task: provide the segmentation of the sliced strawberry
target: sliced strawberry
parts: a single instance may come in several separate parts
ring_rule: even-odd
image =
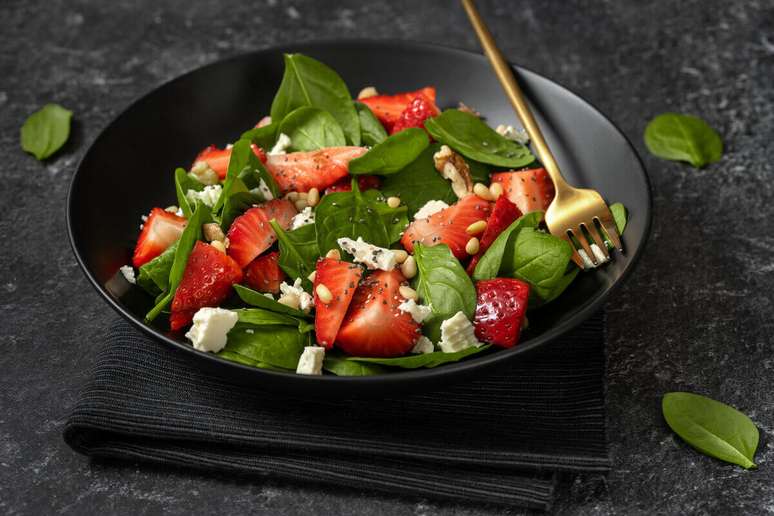
[[[504,192],[510,201],[517,205],[521,212],[525,214],[534,211],[545,211],[553,199],[554,195],[554,186],[547,173],[543,168],[529,170],[502,172],[491,174],[491,183],[500,183],[503,187]]]
[[[138,268],[164,252],[167,248],[179,238],[185,227],[188,220],[160,208],[153,208],[144,224],[136,245],[133,256],[133,265]]]
[[[409,253],[413,252],[414,244],[419,242],[427,246],[431,246],[441,243],[447,244],[452,252],[459,260],[468,257],[465,248],[471,237],[466,230],[471,223],[488,219],[491,209],[490,203],[473,194],[465,197],[452,206],[434,214],[427,219],[415,220],[408,226],[401,240],[402,245]]]
[[[276,235],[269,224],[270,219],[276,219],[281,228],[287,229],[293,216],[298,212],[290,201],[282,199],[276,199],[268,202],[260,206],[249,209],[243,214],[235,219],[228,230],[227,237],[229,241],[228,254],[242,267],[246,266],[267,249],[276,241]]]
[[[372,189],[378,189],[381,185],[381,181],[378,176],[368,175],[360,175],[358,178],[358,185],[361,192]],[[338,192],[346,192],[351,191],[351,177],[348,176],[341,179],[326,189],[324,193],[327,194]]]
[[[244,271],[244,281],[247,286],[259,292],[266,292],[276,294],[280,292],[280,285],[286,277],[278,263],[279,253],[276,251],[260,256],[248,264]]]
[[[315,331],[317,342],[327,348],[331,348],[349,307],[363,272],[362,268],[356,265],[335,259],[323,258],[317,262],[314,284],[315,322]],[[331,293],[333,297],[332,301],[326,304],[319,299],[316,291],[319,284],[325,285]]]
[[[522,215],[518,207],[508,199],[505,195],[501,195],[497,200],[488,219],[486,228],[480,238],[480,250],[470,261],[467,268],[467,273],[472,274],[478,262],[485,252],[501,232]]]
[[[518,342],[520,331],[524,321],[529,292],[529,285],[523,281],[507,278],[496,278],[489,280],[484,280],[476,283],[477,297],[477,304],[474,319],[475,334],[480,341],[508,348],[513,346]]]
[[[175,293],[171,307],[170,324],[172,330],[178,330],[190,323],[196,311],[204,307],[216,307],[230,295],[232,285],[241,281],[243,276],[242,270],[235,261],[224,253],[210,245],[197,241],[189,256],[181,281]]]
[[[424,121],[428,118],[436,116],[441,113],[438,107],[423,94],[420,94],[413,99],[402,113],[397,121],[391,129],[390,133],[393,134],[407,128],[424,128]]]
[[[366,278],[357,289],[336,338],[336,345],[349,354],[354,356],[391,357],[404,355],[413,347],[420,335],[420,325],[414,321],[410,314],[399,310],[398,307],[404,300],[397,290],[407,281],[398,270],[386,271],[377,270]]]
[[[212,144],[199,153],[194,161],[193,167],[198,162],[202,161],[206,162],[209,167],[216,172],[221,180],[226,177],[232,150],[231,148],[219,149]],[[261,161],[265,163],[267,158],[265,153],[261,148],[252,143],[251,147],[254,153]]]
[[[388,132],[392,133],[393,126],[397,123],[402,114],[413,100],[420,95],[424,95],[434,106],[436,99],[436,91],[434,87],[426,87],[419,90],[391,95],[381,95],[360,99],[358,100],[367,105],[378,119],[384,125]]]
[[[349,146],[350,147],[333,147],[307,152],[297,152],[281,155],[268,155],[266,166],[284,194],[291,191],[306,192],[314,187],[321,191],[335,183],[340,179],[348,176],[348,165],[349,161],[360,156],[366,152],[366,148]]]

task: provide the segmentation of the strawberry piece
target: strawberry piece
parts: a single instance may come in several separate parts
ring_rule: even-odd
[[[499,182],[503,187],[504,193],[520,210],[524,214],[534,211],[545,211],[553,199],[555,191],[553,184],[544,168],[530,169],[531,170],[502,172],[492,174],[491,183]]]
[[[270,247],[276,240],[276,235],[269,224],[269,220],[276,219],[278,224],[284,229],[288,228],[292,218],[297,212],[294,206],[290,201],[282,199],[276,199],[257,207],[251,208],[234,220],[229,229],[227,235],[229,242],[228,253],[241,267],[245,267],[258,256]]]
[[[348,311],[336,338],[336,345],[350,355],[369,357],[391,357],[404,355],[413,347],[420,335],[420,325],[414,321],[410,314],[401,311],[397,308],[404,300],[398,291],[400,286],[408,283],[398,270],[386,271],[377,270],[366,278],[356,290]]]
[[[144,224],[136,245],[133,255],[133,266],[138,268],[161,254],[180,237],[187,223],[186,219],[160,208],[153,208]]]
[[[413,99],[402,113],[397,121],[390,130],[390,133],[393,134],[407,128],[424,128],[424,121],[428,118],[436,116],[440,113],[438,107],[423,94],[419,94],[416,98]]]
[[[349,161],[360,156],[366,152],[366,148],[349,146],[347,147],[334,147],[306,152],[297,152],[281,155],[269,155],[266,164],[267,168],[274,178],[283,194],[292,191],[307,192],[313,187],[321,191],[343,178],[348,176],[348,165]]]
[[[507,278],[497,278],[489,280],[484,280],[476,283],[477,295],[477,304],[474,319],[475,334],[480,341],[507,348],[512,347],[518,342],[521,328],[523,324],[527,307],[529,292],[529,285],[523,281]]]
[[[327,348],[331,348],[352,300],[363,272],[362,268],[356,265],[336,259],[324,258],[317,261],[314,285],[315,327],[316,341]],[[325,285],[331,293],[333,297],[332,301],[326,304],[319,299],[316,290],[319,284]]]
[[[403,113],[412,101],[420,95],[422,95],[434,105],[436,98],[436,91],[434,87],[426,87],[419,90],[391,95],[379,95],[358,100],[367,105],[378,119],[385,127],[389,133],[392,133],[393,126],[397,123]]]
[[[275,251],[270,253],[260,256],[248,264],[244,271],[244,281],[247,286],[259,292],[266,292],[276,294],[280,292],[280,285],[286,276],[279,266],[278,261],[279,253]]]
[[[501,232],[505,230],[510,224],[523,215],[518,207],[509,200],[505,195],[501,195],[495,203],[492,212],[487,221],[487,226],[480,238],[480,250],[471,260],[468,265],[467,270],[468,274],[472,274],[479,260]]]
[[[378,189],[381,185],[381,181],[378,176],[368,175],[360,175],[358,178],[358,185],[361,192],[372,189]],[[346,192],[351,191],[351,177],[348,176],[341,179],[326,189],[324,193],[327,194],[338,192]]]
[[[173,331],[181,329],[192,321],[193,316],[201,307],[216,307],[227,298],[231,291],[232,285],[241,281],[243,276],[242,270],[235,261],[224,253],[210,245],[197,241],[189,256],[181,281],[175,293],[171,307],[170,324]]]
[[[210,145],[199,153],[194,161],[193,167],[198,162],[202,161],[206,162],[209,167],[216,172],[221,180],[226,177],[232,150],[231,148],[219,149],[215,145]],[[261,161],[265,163],[267,158],[265,153],[261,148],[252,143],[251,147],[254,153]]]
[[[407,228],[401,240],[402,245],[408,252],[412,254],[415,243],[419,242],[424,245],[431,246],[441,243],[447,244],[456,258],[461,259],[468,257],[465,247],[471,237],[466,231],[467,227],[474,222],[488,219],[491,209],[490,204],[477,196],[470,194],[448,208],[434,214],[427,219],[415,220]]]

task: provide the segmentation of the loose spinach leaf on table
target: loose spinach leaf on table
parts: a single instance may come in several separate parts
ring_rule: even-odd
[[[403,169],[418,157],[429,146],[429,140],[425,131],[419,128],[407,128],[390,136],[382,142],[376,145],[363,155],[349,162],[349,172],[353,175],[365,174],[388,175],[396,173]]]
[[[723,152],[723,143],[718,133],[703,120],[694,116],[675,113],[664,113],[651,120],[645,129],[644,138],[645,143],[651,153],[658,157],[675,161],[685,161],[697,168],[719,161]]]
[[[261,326],[291,326],[295,325],[300,333],[307,333],[314,330],[314,324],[305,320],[305,318],[297,317],[265,309],[257,308],[243,308],[232,310],[239,315],[239,322],[249,324]]]
[[[422,368],[432,368],[447,363],[456,362],[466,357],[489,349],[491,345],[484,345],[479,347],[473,347],[452,353],[447,353],[439,351],[425,354],[410,355],[401,357],[389,358],[353,357],[347,357],[346,360],[350,361],[409,369]]]
[[[422,304],[428,305],[432,311],[431,315],[423,322],[423,332],[434,342],[438,342],[440,338],[440,324],[461,310],[469,320],[473,318],[476,304],[476,290],[465,270],[451,252],[447,245],[441,244],[429,247],[417,243],[414,249],[414,256],[416,260],[418,272],[415,288]]]
[[[571,245],[566,241],[532,227],[523,227],[516,235],[509,240],[508,245],[512,247],[512,252],[506,252],[498,275],[510,276],[528,282],[532,292],[543,300],[554,299],[560,292],[557,287],[561,285],[567,286],[574,276],[567,279],[566,275],[573,251]]]
[[[240,137],[240,139],[246,139],[257,145],[259,147],[267,151],[271,149],[276,142],[277,133],[277,129],[279,125],[279,121],[275,121],[263,127],[256,127],[245,132]]]
[[[759,432],[755,425],[747,416],[730,406],[703,396],[686,392],[671,392],[664,395],[662,402],[663,415],[670,428],[690,445],[699,451],[712,457],[741,466],[746,469],[758,467],[753,460],[759,441]]]
[[[22,126],[20,133],[21,146],[23,150],[32,154],[39,160],[47,159],[62,147],[69,137],[72,116],[72,112],[57,104],[48,104],[29,116]]]
[[[497,277],[503,262],[509,263],[512,259],[513,253],[513,238],[523,227],[536,228],[540,223],[543,217],[543,212],[537,211],[524,215],[515,221],[499,235],[486,251],[479,261],[472,276],[474,281],[490,279]]]
[[[342,128],[331,114],[321,109],[307,106],[298,108],[286,115],[279,127],[279,133],[287,135],[291,141],[290,151],[312,151],[328,147],[344,146],[347,142]]]
[[[383,141],[388,137],[387,132],[368,106],[359,102],[355,102],[354,105],[359,117],[361,136],[361,144],[368,146],[373,146]]]
[[[223,350],[241,355],[253,360],[282,368],[295,370],[304,347],[311,344],[311,333],[301,333],[296,326],[257,325],[238,322],[228,334],[227,343]]]
[[[317,260],[321,254],[319,250],[315,228],[315,224],[309,224],[291,231],[284,231],[273,219],[270,223],[277,236],[279,245],[279,256],[278,263],[281,269],[291,278],[302,278],[306,289],[310,284],[307,276],[315,270]]]
[[[375,375],[384,374],[388,371],[381,366],[374,364],[367,364],[349,360],[343,357],[331,356],[329,355],[324,358],[323,368],[327,371],[339,376],[370,376]]]
[[[166,249],[163,253],[152,260],[146,263],[139,268],[139,273],[137,277],[137,284],[151,295],[156,296],[167,290],[169,279],[169,273],[173,263],[178,243],[176,241]]]
[[[241,300],[247,304],[253,306],[277,313],[290,315],[299,318],[309,318],[313,316],[300,310],[295,309],[277,302],[260,293],[242,285],[235,284],[233,287]]]
[[[178,204],[186,218],[190,218],[192,211],[190,203],[187,197],[188,190],[201,191],[204,189],[205,185],[189,175],[187,171],[182,168],[177,168],[174,175],[175,183],[175,187]]]
[[[360,145],[360,125],[358,115],[346,84],[336,72],[324,64],[312,58],[299,54],[284,54],[285,68],[283,78],[271,107],[272,121],[278,122],[295,109],[305,106],[315,107],[328,112],[337,120],[345,135],[348,143],[352,145]]]
[[[448,109],[441,114],[425,121],[424,126],[434,139],[452,148],[466,157],[479,162],[501,167],[518,168],[532,163],[535,159],[527,147],[517,142],[508,139],[500,135],[479,118],[471,114],[454,109]]]
[[[217,353],[219,357],[230,361],[254,367],[262,369],[285,372],[293,372],[293,370],[273,366],[266,363],[257,361],[237,353],[229,351],[224,349]]]
[[[359,191],[357,180],[352,180],[352,191],[331,193],[323,197],[315,211],[315,225],[318,249],[324,253],[332,249],[339,249],[336,239],[344,237],[355,239],[361,237],[367,242],[377,246],[386,248],[399,239],[408,222],[405,206],[390,208],[383,200],[383,195],[376,190]]]

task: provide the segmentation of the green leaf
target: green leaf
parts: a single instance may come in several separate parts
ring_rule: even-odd
[[[282,81],[271,107],[271,119],[276,122],[283,120],[289,113],[300,107],[307,106],[314,107],[328,112],[338,121],[350,145],[360,145],[360,126],[359,119],[346,84],[336,72],[319,61],[300,54],[284,54],[285,69]]]
[[[174,175],[175,183],[175,188],[179,207],[180,207],[183,212],[185,218],[190,218],[192,211],[189,200],[186,195],[188,190],[201,191],[204,189],[205,185],[189,175],[187,171],[182,168],[177,168]]]
[[[530,309],[547,303],[557,298],[574,280],[580,271],[580,269],[573,265],[569,265],[570,271],[565,273],[545,294],[545,298],[541,299],[538,297],[530,300]]]
[[[300,107],[288,114],[282,121],[279,128],[279,133],[287,135],[291,140],[290,150],[299,151],[312,151],[328,147],[346,146],[346,140],[342,128],[331,114],[318,108],[308,107]]]
[[[236,284],[232,286],[241,300],[246,304],[274,312],[283,314],[287,314],[295,317],[306,318],[312,317],[311,315],[304,312],[279,303],[269,298],[261,293],[240,285]]]
[[[173,263],[178,243],[176,241],[166,249],[163,253],[140,267],[136,283],[150,294],[155,296],[167,290],[169,279],[169,273]]]
[[[49,157],[62,147],[69,137],[72,112],[57,104],[48,104],[29,116],[24,123],[20,132],[21,146],[23,150],[34,155],[39,160],[43,160]]]
[[[506,251],[505,256],[498,274],[502,276],[511,276],[529,283],[532,292],[544,301],[550,298],[555,298],[564,288],[557,292],[559,285],[567,286],[572,279],[567,279],[566,274],[573,251],[571,245],[566,241],[532,227],[523,227],[515,236],[510,239],[508,245],[513,247],[511,252]]]
[[[310,345],[311,333],[300,333],[296,326],[257,325],[238,322],[229,333],[225,351],[238,354],[255,361],[287,369],[295,370],[299,359],[304,347]]]
[[[262,179],[276,199],[279,195],[279,188],[272,177],[252,150],[250,140],[240,139],[233,145],[227,173],[221,194],[213,209],[213,213],[221,213],[224,204],[231,195],[241,191],[248,191],[248,188],[256,188]],[[222,225],[226,231],[229,228]]]
[[[424,126],[434,139],[450,147],[468,158],[484,163],[500,167],[517,168],[525,166],[533,162],[535,158],[526,146],[502,136],[492,129],[477,116],[454,109],[448,109],[441,114],[425,121]]]
[[[474,281],[490,279],[497,277],[504,259],[507,257],[506,262],[512,257],[513,251],[513,238],[521,229],[526,227],[535,228],[539,225],[543,217],[543,212],[535,211],[522,216],[500,233],[481,258],[478,263],[472,276]]]
[[[757,467],[753,460],[759,441],[759,432],[755,425],[747,416],[730,406],[703,396],[686,392],[671,392],[664,395],[662,402],[662,411],[665,419],[671,429],[690,445],[699,451],[712,457],[741,466],[746,469]]]
[[[415,128],[408,128],[392,135],[382,142],[376,145],[363,155],[349,162],[349,172],[353,175],[366,174],[389,175],[400,171],[416,159],[429,145],[427,134],[423,129]]]
[[[473,183],[481,183],[486,185],[490,185],[490,179],[491,167],[485,163],[481,163],[471,159],[467,159],[466,161],[468,164],[470,169],[471,179]]]
[[[307,333],[314,330],[314,324],[307,321],[303,318],[295,317],[273,311],[257,308],[244,308],[232,310],[239,315],[239,322],[259,326],[296,326],[300,333]]]
[[[222,210],[221,217],[221,227],[226,233],[236,217],[240,216],[243,212],[255,205],[264,201],[261,195],[246,191],[246,189],[240,180],[231,186],[232,193],[227,197]]]
[[[251,359],[247,357],[224,349],[217,353],[219,357],[230,361],[262,369],[285,372],[292,372],[294,370],[277,367]]]
[[[362,363],[349,360],[345,358],[332,356],[326,356],[323,363],[323,368],[328,371],[338,376],[370,376],[384,374],[387,372],[384,368],[378,365]]]
[[[490,348],[490,345],[485,345],[478,347],[473,347],[452,353],[446,353],[439,351],[430,353],[391,358],[352,357],[348,357],[344,360],[350,361],[409,369],[422,368],[432,368],[447,363],[456,362],[471,355],[476,354]]]
[[[615,203],[611,205],[610,204],[609,209],[612,215],[618,231],[619,235],[623,234],[627,221],[628,214],[626,209],[624,205],[620,203]]]
[[[430,307],[432,311],[431,315],[423,322],[423,331],[434,342],[438,342],[440,338],[440,324],[461,310],[469,320],[473,318],[476,304],[476,290],[465,270],[451,252],[447,245],[441,244],[429,247],[418,243],[414,249],[414,256],[416,260],[418,272],[416,283],[416,290],[422,303]]]
[[[315,228],[315,224],[309,224],[292,231],[284,231],[273,219],[270,223],[277,236],[279,245],[279,258],[278,263],[281,269],[291,278],[302,278],[306,287],[310,284],[307,278],[315,269],[316,262],[320,255]]]
[[[376,190],[370,190],[361,193],[357,185],[357,181],[353,179],[351,192],[338,192],[324,196],[315,210],[315,224],[318,247],[320,251],[326,252],[332,249],[339,249],[336,239],[346,237],[353,239],[361,237],[367,242],[377,246],[387,248],[394,242],[400,239],[401,233],[408,224],[405,206],[390,208],[383,200],[383,195]]]
[[[373,146],[382,142],[388,137],[386,130],[367,105],[355,101],[354,105],[359,117],[361,136],[361,144],[368,146]]]
[[[262,127],[256,127],[245,132],[240,137],[240,139],[246,139],[257,145],[259,147],[265,150],[270,150],[276,142],[277,130],[280,122],[274,122]]]
[[[645,129],[644,138],[645,143],[650,152],[658,157],[675,161],[685,161],[697,168],[719,161],[723,153],[723,144],[719,134],[704,121],[698,117],[674,113],[664,113],[651,120]]]

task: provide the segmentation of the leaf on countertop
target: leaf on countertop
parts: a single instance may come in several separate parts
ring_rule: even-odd
[[[21,146],[23,150],[34,155],[39,160],[43,160],[51,156],[65,144],[69,137],[72,117],[72,112],[57,104],[52,103],[44,106],[26,119],[20,131]]]
[[[695,116],[669,112],[658,115],[649,122],[645,130],[644,137],[645,144],[651,153],[658,157],[675,161],[685,161],[697,168],[719,161],[723,153],[723,143],[719,134],[703,120]]]

